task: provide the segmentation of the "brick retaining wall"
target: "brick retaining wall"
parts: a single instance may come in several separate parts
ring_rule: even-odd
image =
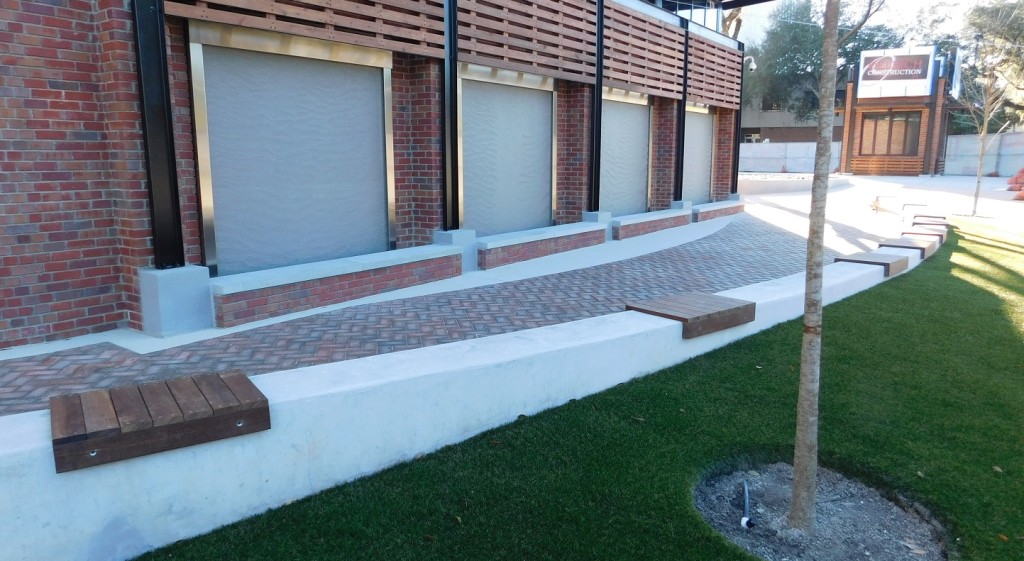
[[[546,239],[533,241],[487,249],[478,249],[478,268],[484,270],[550,255],[600,244],[604,243],[606,234],[604,230],[592,231]]]
[[[666,229],[684,226],[691,223],[691,214],[683,214],[666,218],[635,223],[631,224],[613,225],[612,230],[612,237],[615,241],[652,233]]]
[[[214,295],[215,322],[218,327],[228,327],[347,301],[417,285],[459,276],[461,272],[461,255],[453,255],[381,268],[223,295]]]

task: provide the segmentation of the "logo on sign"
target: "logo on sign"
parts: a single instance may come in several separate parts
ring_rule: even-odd
[[[930,55],[921,55],[888,55],[873,57],[865,57],[863,65],[862,81],[903,80],[919,80],[927,78]]]

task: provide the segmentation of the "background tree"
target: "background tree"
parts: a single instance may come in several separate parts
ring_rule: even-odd
[[[759,70],[744,76],[744,105],[753,106],[756,100],[761,100],[761,108],[782,110],[792,113],[798,121],[810,121],[817,115],[822,88],[819,83],[819,73],[822,63],[823,21],[812,0],[784,0],[771,13],[771,23],[760,43],[754,44],[747,49],[747,54],[754,56]],[[855,31],[838,49],[836,80],[827,97],[834,97],[836,91],[846,79],[848,71],[858,63],[861,51],[901,46],[902,36],[899,30],[883,25],[862,26],[852,17],[841,14],[841,26],[845,32]]]
[[[723,33],[735,39],[738,37],[743,23],[742,12],[742,7],[729,10],[724,19],[723,24]]]
[[[1024,7],[1020,0],[1013,2],[1006,1],[975,6],[969,11],[963,35],[963,43],[969,45],[968,63],[961,71],[961,105],[959,113],[962,120],[967,120],[978,136],[979,150],[976,184],[971,215],[976,215],[980,195],[984,158],[994,137],[991,133],[1000,133],[1012,124],[1019,122],[1024,114],[1024,32]]]
[[[823,319],[822,293],[825,216],[830,164],[834,106],[834,90],[840,46],[857,33],[867,20],[882,7],[884,0],[868,0],[862,19],[840,39],[838,31],[840,0],[827,0],[824,13],[818,97],[822,100],[817,112],[817,135],[806,260],[804,325],[801,352],[801,361],[794,454],[794,475],[789,523],[791,527],[808,533],[813,531],[815,523],[816,479],[818,464],[818,411]]]

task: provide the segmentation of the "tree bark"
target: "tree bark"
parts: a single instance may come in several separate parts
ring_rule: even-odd
[[[821,363],[823,251],[826,203],[831,156],[831,143],[833,130],[838,49],[839,0],[827,0],[825,9],[822,65],[819,83],[819,102],[817,136],[806,260],[804,325],[801,354],[801,362],[794,458],[794,476],[789,526],[810,533],[814,530],[818,444],[818,400]]]
[[[971,217],[976,216],[980,195],[983,172],[983,163],[986,152],[985,147],[987,132],[987,118],[979,135],[979,153],[976,180],[976,187],[973,198],[973,203]]]

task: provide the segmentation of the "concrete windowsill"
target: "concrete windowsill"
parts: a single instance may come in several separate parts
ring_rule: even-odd
[[[728,201],[724,201],[708,203],[693,206],[693,212],[698,213],[743,206],[743,201],[730,200]]]
[[[686,209],[671,209],[641,213],[616,217],[610,222],[613,227],[618,227],[644,223],[683,216],[688,216],[693,212],[688,208]]]

